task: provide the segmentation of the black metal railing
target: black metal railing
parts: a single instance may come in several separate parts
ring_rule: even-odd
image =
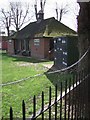
[[[78,68],[78,64],[81,62],[84,57],[85,61],[87,59],[86,55],[87,55],[90,50],[89,48],[84,55],[79,59],[79,61],[69,67],[66,68],[61,70],[53,71],[46,73],[46,75],[57,73],[66,72],[66,73],[70,72],[71,76],[70,78],[60,82],[59,87],[56,83],[55,88],[55,97],[52,96],[52,89],[50,86],[49,91],[48,98],[48,102],[46,105],[45,100],[45,95],[44,91],[42,91],[41,98],[41,105],[39,110],[37,110],[37,98],[34,94],[33,101],[33,102],[29,104],[33,104],[33,111],[31,116],[29,117],[26,116],[26,104],[24,100],[22,102],[22,119],[25,120],[29,119],[32,120],[38,119],[38,118],[42,120],[47,119],[51,120],[55,119],[56,120],[76,120],[80,119],[81,120],[90,120],[90,113],[89,115],[90,108],[87,106],[90,106],[89,99],[90,98],[89,91],[90,91],[89,84],[90,75],[88,66],[86,66],[86,68]],[[14,118],[14,112],[12,107],[10,107],[10,120],[13,120]],[[58,86],[60,91],[58,94]],[[86,56],[86,59],[85,58]]]
[[[45,95],[44,97],[44,92],[42,92],[41,99],[41,108],[39,112],[36,111],[36,107],[37,105],[36,101],[36,97],[34,94],[33,101],[33,115],[30,117],[28,119],[34,120],[38,118],[41,118],[42,120],[47,119],[51,120],[53,119],[58,120],[56,119],[65,120],[74,120],[87,118],[88,114],[88,93],[88,80],[89,76],[86,72],[86,71],[83,70],[78,73],[79,74],[74,74],[74,75],[73,79],[66,80],[65,83],[61,82],[60,87],[60,93],[58,96],[57,91],[57,84],[55,87],[55,98],[52,102],[52,89],[50,86],[49,91],[49,98],[48,103],[46,106],[44,103]],[[22,104],[22,116],[23,120],[25,120],[26,118],[26,116],[25,103],[23,99]],[[10,120],[13,120],[13,111],[11,106],[10,109]]]

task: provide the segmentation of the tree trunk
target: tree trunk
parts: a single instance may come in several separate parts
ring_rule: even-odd
[[[80,7],[80,11],[78,19],[78,32],[79,38],[78,36],[79,40],[79,48],[80,58],[82,56],[89,47],[90,45],[90,2],[86,2],[85,4],[85,2],[81,2],[80,4],[79,2]],[[80,66],[79,69],[84,68],[86,67],[88,70],[88,74],[90,74],[90,51],[89,49],[88,55],[81,63],[79,66]],[[88,82],[88,87],[87,85],[88,93],[88,98],[86,98],[88,101],[88,109],[89,110],[85,111],[87,115],[88,116],[86,116],[88,120],[90,119],[90,77],[89,75]]]
[[[8,39],[10,37],[10,33],[9,28],[8,26],[7,29]]]
[[[84,54],[90,45],[90,37],[88,36],[90,36],[89,32],[90,33],[89,23],[90,25],[89,21],[90,23],[90,19],[89,15],[90,17],[89,13],[90,15],[89,9],[90,11],[90,7],[89,3],[85,3],[83,2],[78,4],[80,4],[80,11],[78,19],[78,34],[79,38],[78,36],[79,42],[78,46],[79,44],[79,49],[80,57]],[[89,59],[87,58],[86,60],[82,61],[81,65],[80,63],[80,68],[83,67],[81,68],[86,68],[84,67],[89,66]]]

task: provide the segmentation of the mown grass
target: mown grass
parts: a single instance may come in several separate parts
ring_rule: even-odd
[[[35,75],[39,73],[39,74],[45,72],[47,69],[42,66],[42,61],[40,64],[40,61],[32,58],[19,57],[21,58],[11,57],[7,56],[6,53],[3,53],[2,56],[2,67],[3,75],[2,73],[3,80],[2,82],[4,83],[13,81],[18,80],[22,78]],[[44,60],[43,63],[45,63]],[[46,63],[48,63],[47,60]]]
[[[37,97],[37,100],[38,104],[37,109],[40,109],[41,101],[41,92],[44,91],[45,97],[45,103],[48,103],[48,99],[49,99],[48,95],[49,87],[50,85],[52,88],[52,97],[54,97],[55,87],[56,83],[58,86],[58,93],[60,89],[60,82],[67,78],[67,75],[62,75],[59,73],[51,74],[47,75],[47,73],[49,69],[44,67],[43,64],[51,64],[54,62],[50,61],[42,61],[31,58],[27,58],[23,57],[22,58],[12,57],[9,56],[5,53],[3,53],[2,56],[2,83],[4,84],[12,81],[16,81],[23,78],[30,76],[33,76],[37,74],[44,73],[43,76],[41,76],[26,80],[19,83],[5,86],[2,87],[2,114],[4,118],[8,118],[9,116],[9,112],[10,106],[12,106],[15,118],[17,117],[21,118],[22,116],[22,100],[25,100],[26,106],[26,113],[27,117],[31,117],[29,116],[31,115],[33,110],[32,109],[32,100],[34,95],[38,96]],[[68,79],[70,76],[69,74]]]

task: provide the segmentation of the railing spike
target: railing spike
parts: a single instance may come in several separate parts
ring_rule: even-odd
[[[23,99],[22,104],[22,110],[23,120],[25,120],[25,103]]]
[[[10,109],[10,120],[13,120],[13,111],[11,106]]]

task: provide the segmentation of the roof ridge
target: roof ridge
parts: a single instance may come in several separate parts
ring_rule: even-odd
[[[42,37],[40,36],[45,37],[49,37],[47,36],[51,37],[59,35],[62,35],[63,33],[67,35],[68,34],[76,34],[76,32],[67,26],[57,20],[53,17],[52,17],[45,19],[38,23],[36,22],[38,21],[35,21],[30,23],[18,32],[18,35],[16,32],[15,36],[11,36],[17,39],[22,39],[36,37]]]

